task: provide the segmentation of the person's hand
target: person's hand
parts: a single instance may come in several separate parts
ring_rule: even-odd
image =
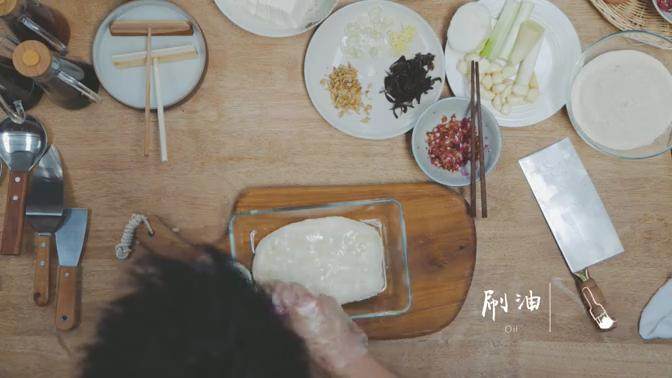
[[[316,296],[300,285],[292,283],[275,283],[266,287],[270,293],[277,312],[281,315],[286,316],[291,327],[304,341],[312,358],[323,368],[332,373],[339,375],[347,370],[348,366],[357,363],[363,356],[367,355],[367,337],[363,332],[348,316],[334,298],[323,295]]]

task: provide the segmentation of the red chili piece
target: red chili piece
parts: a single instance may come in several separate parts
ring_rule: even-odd
[[[443,116],[440,123],[431,131],[426,134],[426,140],[428,144],[428,150],[430,161],[434,166],[454,172],[457,171],[469,161],[471,150],[469,141],[471,133],[470,118],[465,118],[459,121],[453,113],[450,120],[445,116]]]

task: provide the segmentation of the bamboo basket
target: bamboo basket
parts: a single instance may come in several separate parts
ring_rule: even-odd
[[[672,25],[661,16],[656,9],[653,3],[654,0],[632,0],[623,4],[608,4],[601,0],[590,0],[591,2],[606,19],[612,24],[621,30],[644,30],[652,32],[672,39]]]

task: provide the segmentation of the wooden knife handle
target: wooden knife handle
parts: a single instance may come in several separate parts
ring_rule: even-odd
[[[35,235],[35,266],[33,300],[39,306],[45,306],[49,303],[50,297],[50,263],[52,239],[51,235]]]
[[[616,320],[609,315],[606,308],[606,301],[603,294],[597,284],[591,277],[586,280],[577,280],[578,289],[587,311],[597,328],[602,331],[607,331],[616,328]]]
[[[77,267],[71,267],[59,266],[58,271],[58,294],[55,320],[56,328],[62,331],[67,331],[73,329],[78,322],[76,309],[77,305]]]
[[[21,251],[21,244],[24,225],[26,198],[28,183],[28,172],[18,172],[10,171],[8,183],[7,199],[2,237],[0,243],[0,255],[19,255]]]

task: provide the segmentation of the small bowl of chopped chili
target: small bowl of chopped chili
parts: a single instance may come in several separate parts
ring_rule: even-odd
[[[672,0],[652,0],[655,7],[658,12],[667,22],[672,23]]]
[[[467,111],[469,103],[468,99],[453,97],[440,100],[425,110],[418,120],[413,131],[412,142],[412,148],[415,159],[422,171],[433,180],[443,185],[456,187],[469,185],[470,161],[471,148],[469,140],[471,131],[469,116]],[[496,118],[484,107],[482,108],[485,154],[484,152],[486,174],[490,173],[495,167],[500,156],[502,145],[502,137]]]

